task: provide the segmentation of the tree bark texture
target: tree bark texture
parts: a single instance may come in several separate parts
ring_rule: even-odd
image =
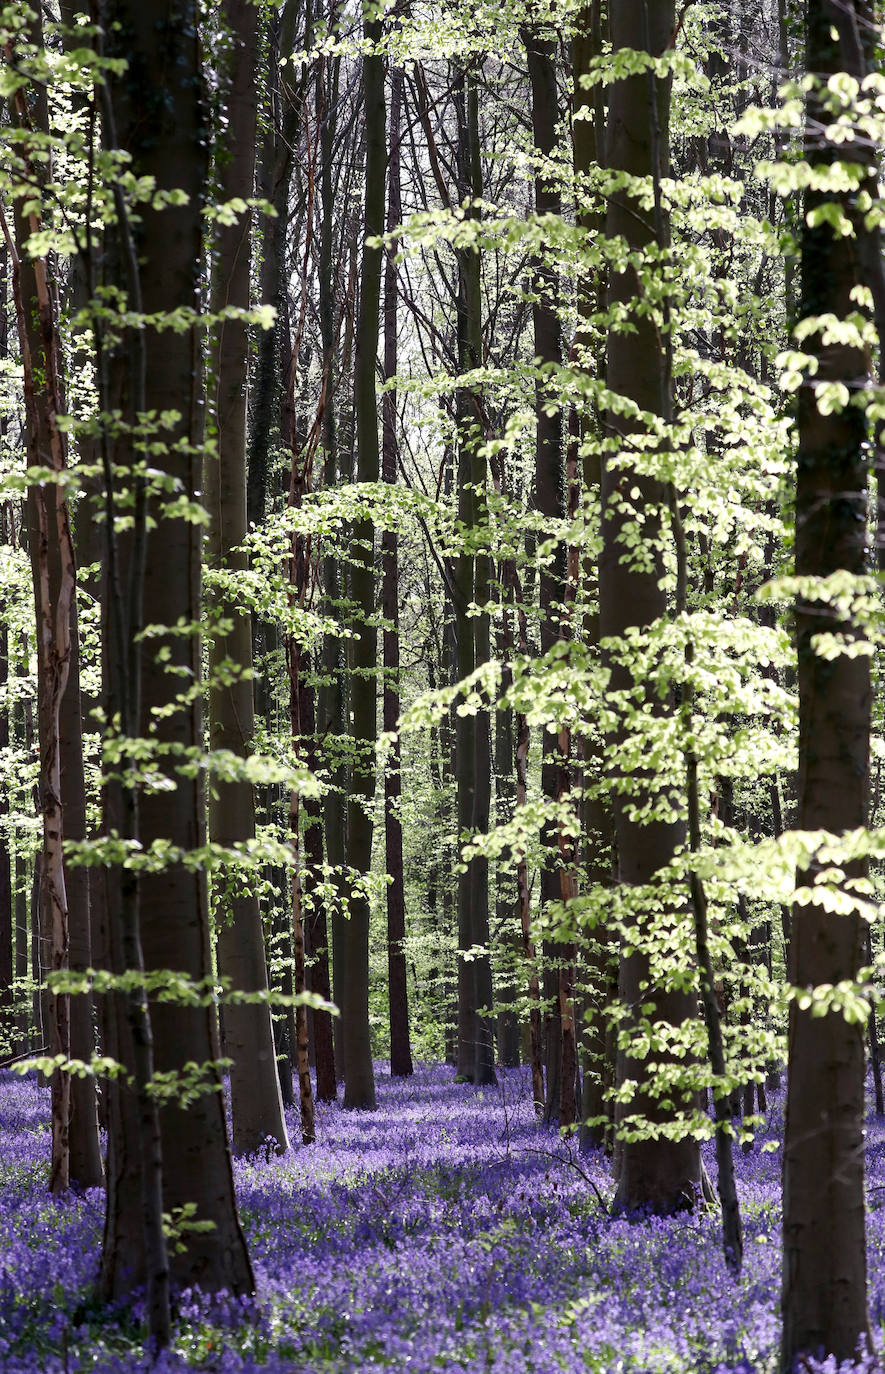
[[[630,461],[630,434],[643,432],[621,415],[612,415],[608,433],[624,435],[623,451],[605,454],[602,476],[602,553],[599,571],[600,628],[603,639],[650,627],[666,612],[666,593],[660,588],[663,575],[661,515],[668,503],[666,484],[635,472]],[[609,304],[626,310],[632,332],[610,327],[607,343],[607,386],[648,412],[666,416],[669,408],[669,381],[663,347],[653,320],[639,310],[643,285],[635,269],[629,268],[610,277]],[[622,1139],[616,1206],[627,1211],[645,1208],[662,1214],[693,1206],[700,1187],[701,1167],[697,1140],[658,1138]],[[670,94],[670,79],[654,78],[655,101],[650,99],[646,72],[614,82],[610,91],[606,166],[642,178],[666,175]],[[625,888],[647,888],[685,840],[684,823],[655,819],[643,825],[632,819],[618,791],[614,803],[620,882]],[[619,993],[622,1005],[629,1009],[653,1002],[652,1021],[676,1027],[696,1014],[696,998],[672,986],[653,984],[649,955],[642,947],[652,932],[641,909],[632,919],[637,928],[633,951],[620,960]],[[610,17],[613,50],[630,49],[661,55],[670,47],[675,10],[670,0],[644,0],[638,5],[613,7]],[[631,251],[640,253],[656,240],[655,223],[623,189],[610,197],[606,221],[607,238],[620,238]],[[636,1114],[654,1124],[672,1116],[646,1084],[648,1062],[631,1058],[628,1046],[618,1052],[618,1083],[634,1078],[640,1085],[630,1102],[619,1107],[617,1121]],[[641,518],[644,561],[625,560],[625,538],[635,531]],[[634,686],[629,670],[612,662],[611,687],[616,693]],[[651,795],[640,778],[633,777],[633,799]],[[649,686],[647,699],[650,710],[664,709]],[[629,1019],[621,1028],[629,1036]]]
[[[200,682],[200,528],[184,514],[162,510],[163,497],[151,499],[149,551],[139,547],[139,519],[125,544],[107,527],[110,601],[105,616],[105,657],[113,676],[107,708],[115,710],[122,681],[130,692],[121,717],[155,742],[162,787],[139,798],[137,838],[147,851],[156,841],[188,853],[205,843],[205,795],[200,779],[177,769],[177,758],[202,749],[201,694],[186,687]],[[184,306],[197,310],[202,254],[202,199],[207,178],[205,121],[196,5],[192,1],[108,0],[100,18],[114,55],[127,58],[126,72],[110,81],[103,111],[106,138],[129,151],[134,175],[155,177],[157,188],[185,190],[188,203],[157,209],[142,205],[131,252],[123,223],[115,231],[121,242],[117,284],[137,295],[148,318]],[[176,1100],[162,1106],[160,1116],[164,1210],[175,1217],[191,1206],[208,1231],[181,1230],[181,1252],[169,1257],[175,1282],[243,1295],[255,1287],[236,1207],[219,1072],[217,1024],[213,1006],[154,1001],[145,1025],[130,1018],[125,1057],[147,1053],[138,1039],[149,1033],[157,1072],[179,1076],[189,1060],[200,1066],[195,1093],[187,1109]],[[201,486],[203,380],[197,330],[162,331],[148,324],[135,340],[129,336],[110,360],[111,383],[138,408],[181,416],[160,432],[166,451],[151,454],[151,467],[162,467],[185,498],[193,501]],[[173,859],[159,872],[142,875],[136,895],[136,919],[120,930],[117,914],[133,908],[128,870],[108,870],[110,932],[118,961],[142,957],[147,970],[175,970],[198,982],[213,975],[205,874]],[[143,1217],[132,1182],[143,1169],[158,1173],[155,1145],[131,1134],[131,1113],[120,1110],[110,1132],[109,1198],[103,1258],[103,1289],[108,1296],[121,1297],[145,1277]],[[131,469],[142,457],[128,427],[114,436],[112,478],[142,497]],[[139,650],[134,633],[142,623],[162,628]],[[121,800],[112,796],[108,822],[118,822]]]
[[[800,1355],[834,1354],[839,1362],[856,1356],[859,1339],[868,1337],[864,1189],[864,1026],[849,1023],[838,1010],[816,1017],[793,1001],[790,1006],[788,1079],[784,1156],[784,1222],[782,1370],[791,1371]],[[818,330],[802,346],[819,360],[817,371],[799,390],[796,507],[796,575],[819,578],[843,571],[860,575],[867,571],[868,431],[864,409],[850,404],[823,415],[817,405],[816,388],[837,381],[855,395],[868,384],[869,360],[864,352],[845,343],[824,345]],[[843,832],[867,825],[871,694],[868,656],[824,658],[814,649],[815,634],[840,633],[849,643],[859,632],[849,623],[838,623],[831,606],[809,597],[796,601],[800,722],[798,829]],[[806,198],[801,247],[801,318],[831,313],[841,320],[852,309],[851,292],[862,278],[861,257],[867,232],[856,209],[856,194],[809,191]],[[865,945],[860,914],[837,914],[810,900],[793,907],[790,982],[804,989],[856,978]],[[861,17],[856,3],[810,0],[806,15],[807,69],[823,76],[846,69],[859,79],[865,75],[856,36]],[[815,91],[808,93],[805,156],[813,167],[826,168],[846,154],[823,136],[832,116]],[[806,216],[826,203],[835,204],[854,226],[854,236],[841,236],[825,222],[811,228]],[[876,174],[874,154],[852,143],[850,162],[865,162],[873,186]],[[865,864],[848,865],[845,882],[864,876]],[[813,886],[816,865],[797,877],[802,886]]]
[[[53,478],[28,486],[26,512],[36,622],[37,708],[40,772],[38,788],[42,827],[40,910],[38,924],[48,950],[47,972],[58,974],[67,969],[69,957],[68,902],[63,847],[61,708],[68,682],[71,657],[71,623],[75,608],[76,573],[67,499],[61,480],[67,465],[67,445],[59,420],[64,411],[61,347],[54,288],[47,256],[30,256],[25,241],[43,227],[38,206],[17,201],[14,207],[15,237],[6,243],[13,260],[12,281],[23,373],[28,464],[52,470]],[[11,103],[14,123],[26,139],[21,146],[22,168],[30,184],[42,186],[47,173],[35,140],[49,132],[49,120],[45,89],[38,85],[31,109],[23,87],[15,92]],[[51,1140],[50,1191],[65,1192],[70,1182],[70,1146],[71,1077],[56,1070],[51,1080]],[[70,1053],[70,995],[49,990],[44,1025],[50,1054],[68,1059]],[[43,39],[40,16],[33,16],[28,37],[40,48]],[[7,45],[7,58],[16,61],[11,39]],[[88,886],[87,905],[81,916],[88,929]]]

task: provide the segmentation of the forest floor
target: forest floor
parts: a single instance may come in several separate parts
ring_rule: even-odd
[[[722,1260],[719,1220],[709,1211],[663,1221],[612,1219],[604,1208],[613,1193],[608,1162],[595,1154],[584,1156],[534,1120],[524,1071],[501,1071],[496,1089],[455,1085],[451,1068],[422,1065],[411,1080],[395,1081],[378,1065],[379,1110],[373,1115],[319,1107],[316,1144],[279,1158],[239,1160],[235,1166],[239,1201],[256,1272],[258,1297],[254,1308],[185,1294],[178,1308],[174,1347],[155,1368],[342,1374],[384,1370],[462,1374],[687,1374],[774,1374],[778,1339],[781,1099],[776,1096],[750,1154],[737,1153],[746,1258],[740,1282],[732,1281]],[[101,1242],[102,1194],[55,1200],[48,1196],[48,1093],[34,1082],[0,1074],[0,1370],[7,1374],[144,1370],[138,1305],[111,1313],[88,1302]],[[885,1123],[868,1122],[870,1307],[875,1332],[885,1323]]]

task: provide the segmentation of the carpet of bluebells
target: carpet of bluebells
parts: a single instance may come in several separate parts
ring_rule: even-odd
[[[523,1071],[504,1071],[494,1090],[454,1084],[452,1069],[423,1065],[409,1081],[392,1081],[381,1064],[377,1113],[347,1113],[335,1106],[318,1109],[318,1143],[278,1158],[241,1160],[236,1165],[238,1194],[259,1288],[254,1305],[184,1293],[178,1303],[174,1347],[153,1367],[160,1371],[203,1370],[362,1374],[384,1370],[462,1374],[686,1374],[773,1374],[778,1340],[780,1153],[776,1147],[782,1122],[778,1095],[750,1153],[737,1155],[746,1237],[744,1271],[736,1285],[724,1267],[717,1216],[709,1211],[667,1220],[611,1219],[605,1207],[613,1192],[608,1163],[600,1155],[583,1155],[534,1121]],[[48,1094],[35,1083],[0,1074],[0,1370],[8,1374],[147,1370],[138,1302],[116,1311],[97,1308],[90,1296],[101,1241],[102,1197],[98,1192],[56,1201],[47,1194]],[[868,1133],[871,1318],[878,1333],[885,1321],[885,1127],[870,1121]],[[819,1369],[836,1374],[830,1360]]]

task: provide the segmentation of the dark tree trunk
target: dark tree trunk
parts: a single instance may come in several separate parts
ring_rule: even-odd
[[[156,767],[167,786],[136,799],[133,787],[109,781],[105,794],[106,823],[147,850],[156,844],[189,854],[205,844],[205,795],[201,780],[176,765],[204,747],[200,693],[181,692],[181,682],[200,682],[201,533],[186,512],[164,510],[164,497],[148,498],[131,470],[144,456],[130,426],[134,410],[179,417],[162,424],[150,465],[164,470],[185,501],[195,501],[201,486],[202,384],[198,330],[177,332],[146,327],[125,332],[119,348],[99,360],[103,409],[125,395],[127,426],[104,440],[108,586],[104,625],[107,718],[120,717],[125,733],[144,737],[151,722]],[[102,1260],[102,1290],[107,1297],[121,1298],[146,1279],[157,1288],[164,1258],[157,1226],[157,1184],[163,1180],[161,1210],[174,1215],[187,1206],[209,1230],[184,1229],[169,1262],[175,1283],[245,1295],[255,1284],[236,1208],[219,1073],[217,1024],[213,1007],[156,1001],[149,1009],[137,994],[127,998],[127,1018],[117,1020],[118,1054],[136,1076],[138,1115],[122,1085],[109,1116],[108,1208]],[[111,78],[102,94],[105,141],[129,151],[133,175],[154,177],[158,190],[184,190],[187,202],[157,209],[141,205],[137,231],[133,231],[121,195],[116,197],[115,249],[106,266],[133,309],[150,317],[181,308],[199,309],[207,138],[198,43],[199,17],[192,0],[177,0],[172,17],[164,0],[108,0],[100,17],[114,56],[128,59],[126,73]],[[212,977],[206,874],[172,858],[159,873],[107,868],[109,944],[115,969],[174,970],[197,982]],[[148,1085],[153,1070],[177,1076],[195,1062],[203,1090],[186,1109],[176,1102],[160,1107],[158,1137]],[[134,500],[131,536],[122,541],[114,531],[119,486],[128,487]],[[142,623],[160,627],[143,648],[138,641]]]
[[[630,434],[644,440],[642,427],[618,414],[610,421],[624,437],[625,455],[605,458],[602,476],[603,547],[599,575],[601,637],[620,637],[632,629],[645,630],[666,613],[666,594],[662,587],[661,526],[669,495],[664,482],[636,473],[629,462]],[[612,325],[608,334],[607,385],[611,391],[636,403],[643,412],[668,414],[670,381],[663,346],[653,322],[642,310],[642,286],[633,267],[611,276],[609,306],[626,310],[632,332]],[[691,1138],[646,1137],[620,1140],[617,1206],[625,1211],[646,1208],[664,1214],[693,1205],[701,1187],[699,1143]],[[652,100],[646,71],[613,83],[609,100],[607,166],[644,179],[667,174],[670,79],[654,78]],[[616,789],[614,803],[620,881],[629,900],[630,889],[652,883],[685,841],[684,823],[657,819],[641,825],[630,813],[624,794]],[[641,911],[632,918],[638,927],[634,948],[621,956],[619,987],[621,1003],[628,1011],[652,1003],[651,1021],[677,1027],[697,1014],[696,998],[678,987],[655,982],[648,946],[652,933]],[[611,16],[612,47],[661,54],[668,50],[675,21],[672,0],[650,0],[641,6],[613,6]],[[618,1122],[636,1115],[650,1123],[667,1121],[674,1111],[648,1085],[648,1062],[631,1057],[628,1049],[619,1052],[618,1083],[638,1083],[631,1100],[618,1104]],[[656,237],[655,227],[625,189],[609,198],[606,237],[622,239],[629,248],[643,252]],[[635,773],[630,780],[630,803],[649,801],[654,779]],[[613,661],[611,683],[615,691],[635,688],[630,670]],[[637,517],[641,518],[642,560],[626,559],[625,542],[637,533]],[[666,710],[649,681],[645,687],[647,710]],[[617,738],[623,739],[626,726],[620,725]]]
[[[77,610],[75,601],[71,610],[69,673],[67,689],[60,706],[60,757],[65,836],[72,841],[82,841],[87,837],[86,804],[79,669],[80,652]],[[98,1106],[95,1077],[74,1075],[71,1084],[69,1139],[69,1170],[71,1183],[82,1189],[103,1186],[104,1172],[98,1128]],[[66,865],[65,874],[68,901],[69,965],[74,972],[84,974],[93,964],[91,882],[89,869],[82,865]],[[96,1048],[93,1026],[93,997],[82,992],[72,997],[70,1007],[70,1040],[72,1057],[89,1063]]]
[[[11,858],[9,839],[9,789],[4,785],[0,791],[0,1061],[14,1052],[13,1031],[14,919]],[[9,677],[8,628],[4,618],[0,631],[0,688],[5,692]],[[4,706],[0,711],[0,751],[8,751],[10,738],[8,709]],[[0,272],[0,300],[5,301],[5,287],[4,274]],[[6,350],[0,336],[0,358],[5,358]],[[0,331],[4,330],[4,323],[0,319]],[[7,608],[3,607],[0,613],[5,616]],[[5,310],[0,310],[0,316],[5,315]]]
[[[505,963],[498,991],[500,1007],[497,1026],[498,1059],[502,1067],[517,1067],[520,1062],[521,1031],[515,1004],[519,994],[522,968],[522,943],[519,920],[519,884],[516,878],[512,852],[502,852],[497,865],[495,879],[495,909],[497,932]],[[514,724],[512,708],[499,706],[495,714],[495,820],[498,827],[513,820],[516,795],[514,767]],[[511,624],[515,611],[508,603],[512,598],[506,587],[506,573],[503,567],[499,571],[500,598],[504,603],[496,645],[497,656],[502,666],[501,690],[502,696],[512,683],[511,659],[513,642]]]
[[[354,394],[357,435],[358,481],[377,483],[380,473],[376,380],[382,261],[382,249],[370,241],[384,233],[386,134],[383,55],[374,49],[381,36],[381,20],[365,18],[364,36],[373,49],[363,57],[363,92],[366,132],[364,229],[355,358]],[[347,808],[347,863],[357,876],[370,873],[376,776],[375,761],[376,737],[377,632],[371,621],[375,611],[374,526],[371,516],[361,515],[354,524],[350,595],[359,623],[350,651],[353,755],[354,759]],[[369,901],[365,889],[355,885],[349,894],[349,914],[343,934],[344,970],[340,995],[346,1107],[374,1108],[376,1104],[369,1023]]]
[[[458,938],[460,954],[458,961],[458,1076],[481,1085],[494,1082],[494,1050],[493,997],[489,943],[489,890],[487,857],[476,854],[467,861],[458,881]],[[459,834],[487,834],[491,799],[491,746],[489,710],[480,706],[474,713],[457,716],[455,738]],[[489,613],[468,614],[469,606],[486,607],[489,589],[489,555],[469,549],[458,555],[453,602],[458,680],[463,680],[490,658]],[[458,517],[467,532],[486,528],[486,462],[482,447],[484,437],[478,391],[474,383],[459,386],[455,404],[458,436]],[[481,260],[478,248],[458,251],[458,364],[461,374],[483,365]],[[459,195],[472,201],[482,195],[478,90],[475,76],[461,68],[455,82]],[[476,207],[467,214],[478,217]]]
[[[868,1337],[864,1189],[864,1029],[835,1010],[821,1016],[793,1001],[790,1006],[788,1080],[784,1152],[783,1371],[791,1371],[801,1355],[833,1354],[837,1361],[855,1359],[860,1339]],[[863,352],[845,343],[824,345],[817,330],[803,344],[817,359],[817,371],[799,390],[796,510],[796,576],[808,578],[867,572],[868,432],[864,408],[849,403],[825,415],[817,408],[816,387],[837,382],[855,393],[867,386],[869,361]],[[815,650],[814,636],[824,633],[863,639],[863,631],[838,620],[830,603],[809,597],[796,604],[800,724],[798,829],[841,833],[867,826],[871,697],[868,656],[825,658]],[[862,279],[861,262],[867,230],[857,209],[857,193],[807,191],[802,221],[800,316],[844,318],[851,310],[852,292]],[[863,922],[859,914],[837,914],[816,903],[798,901],[793,908],[790,982],[804,989],[856,979],[864,951]],[[866,22],[856,3],[810,0],[806,13],[807,70],[823,76],[848,69],[859,81],[865,74],[857,27]],[[824,136],[833,114],[815,90],[807,94],[806,162],[822,170],[844,158],[841,147]],[[812,227],[807,216],[821,205],[832,205],[854,225],[854,237],[843,236],[825,220]],[[854,143],[850,161],[865,163],[871,189],[876,177],[874,154]],[[847,880],[863,877],[865,863],[846,864]],[[812,885],[820,865],[798,876],[800,886]]]
[[[302,884],[305,924],[305,937],[311,961],[308,973],[308,988],[328,1002],[331,997],[328,918],[321,886],[323,858],[322,804],[317,798],[306,797],[301,805],[304,814],[303,837],[304,870]],[[312,1013],[314,1055],[316,1072],[316,1096],[319,1101],[335,1101],[336,1085],[332,1017],[329,1011],[315,1009]],[[298,713],[305,757],[312,772],[318,767],[315,710],[315,690],[305,666],[298,681],[299,700]]]
[[[401,779],[401,749],[397,728],[400,711],[399,588],[398,534],[395,528],[385,528],[382,537],[382,612],[385,623],[383,634],[383,726],[385,733],[394,735],[385,773],[385,843],[388,880],[387,893],[387,921],[391,1075],[408,1077],[413,1071],[409,1032],[407,970],[404,943],[406,933],[402,827],[400,815]],[[400,128],[404,73],[398,66],[392,73],[389,126],[388,189],[387,231],[394,231],[402,222],[400,171]],[[388,381],[397,374],[397,269],[390,249],[385,258],[384,289],[384,375]],[[395,486],[397,479],[396,391],[387,390],[382,398],[382,479]]]
[[[247,484],[247,518],[249,525],[262,523],[267,501],[270,445],[280,381],[280,327],[285,307],[284,267],[289,219],[289,193],[300,112],[299,95],[290,66],[283,81],[278,60],[294,50],[300,0],[287,0],[282,9],[271,18],[268,44],[269,76],[269,107],[258,172],[258,192],[276,211],[263,219],[260,279],[260,300],[276,307],[274,326],[258,333]]]
[[[246,490],[248,327],[241,319],[226,319],[213,338],[211,404],[218,452],[204,458],[203,491],[209,522],[206,543],[207,567],[233,577],[247,572],[247,557],[241,550],[247,534]],[[230,1081],[234,1152],[252,1154],[272,1139],[281,1153],[289,1148],[277,1073],[270,1007],[265,1000],[224,1006],[225,1057],[231,1058]],[[253,748],[255,722],[252,671],[252,616],[230,596],[215,590],[207,600],[228,628],[213,631],[209,643],[209,746],[245,760]],[[227,115],[226,135],[216,171],[220,201],[249,198],[253,191],[257,113],[256,86],[257,10],[250,0],[223,0],[222,16],[236,50],[231,71],[224,74]],[[229,882],[223,869],[214,878],[218,972],[235,991],[261,996],[268,988],[265,946],[257,893],[242,876]],[[250,306],[251,211],[217,227],[211,291],[212,312],[231,307],[246,311]],[[255,839],[255,798],[253,785],[245,778],[213,781],[209,789],[208,816],[210,841],[224,846],[247,845]]]
[[[535,506],[541,514],[555,521],[565,517],[566,502],[561,408],[551,399],[544,378],[536,380],[536,409]],[[550,157],[555,150],[558,107],[555,59],[556,41],[534,25],[524,31],[532,100],[533,141],[541,157]],[[545,1109],[547,1120],[557,1120],[560,1114],[562,1037],[558,949],[548,941],[544,947],[545,1042],[547,1096]],[[558,286],[555,270],[542,256],[534,264],[532,311],[535,355],[542,364],[562,365],[561,328],[557,308]],[[542,657],[550,652],[562,634],[559,608],[564,600],[565,550],[560,544],[539,571],[540,647]],[[556,824],[548,821],[542,833],[541,908],[561,899]],[[560,785],[557,731],[546,727],[542,737],[541,787],[545,799],[554,805]],[[535,208],[537,215],[560,215],[561,202],[558,185],[542,167],[535,175]]]
[[[614,979],[607,932],[603,926],[586,933],[581,975],[585,990],[583,1001],[584,1024],[579,1046],[583,1072],[581,1148],[601,1148],[610,1143],[611,1106],[606,1096],[613,1080],[613,1065],[607,1047],[606,1012]],[[591,0],[578,15],[571,47],[573,90],[573,167],[578,178],[576,221],[589,239],[604,228],[599,206],[581,182],[599,164],[604,138],[603,88],[597,85],[589,90],[581,85],[581,77],[591,74],[593,61],[602,50],[602,22],[600,0]],[[586,796],[582,807],[583,857],[588,884],[603,886],[611,882],[611,815],[601,798]],[[586,321],[598,309],[604,286],[601,271],[582,279],[578,304],[582,316],[575,342],[575,360],[580,368],[597,377],[604,371],[604,358],[600,358]],[[587,558],[583,568],[583,594],[585,605],[582,628],[584,644],[599,651],[599,612],[594,608],[597,572],[593,559]],[[579,767],[585,788],[599,781],[602,773],[600,750],[587,736],[578,740]],[[585,443],[582,474],[584,495],[598,497],[601,483],[600,445]],[[598,416],[584,412],[580,420],[581,438],[587,441],[598,428]]]
[[[340,58],[322,57],[317,64],[316,85],[317,120],[320,127],[319,321],[322,347],[323,390],[325,401],[322,422],[323,482],[326,491],[335,486],[339,473],[339,437],[337,409],[334,396],[336,383],[335,278],[333,267],[334,223],[334,191],[332,179],[332,157],[337,128],[337,87]],[[324,635],[322,651],[322,678],[318,696],[318,749],[330,774],[330,784],[322,803],[326,857],[339,897],[332,905],[331,919],[323,917],[331,928],[331,961],[335,1000],[339,1005],[344,971],[344,947],[343,892],[340,875],[346,859],[345,769],[340,746],[345,734],[345,676],[341,640],[335,632]],[[334,553],[325,551],[322,562],[322,582],[325,614],[337,616],[341,585],[339,565]],[[318,1078],[317,1091],[320,1100],[336,1100],[336,1080],[343,1078],[343,1052],[340,1014],[332,1023],[333,1047],[332,1080],[324,1078],[322,1090]],[[342,371],[346,376],[347,360],[342,359]]]

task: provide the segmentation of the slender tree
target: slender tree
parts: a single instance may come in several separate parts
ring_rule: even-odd
[[[353,761],[347,808],[347,865],[360,879],[350,892],[344,938],[344,973],[340,994],[346,1107],[375,1108],[375,1095],[369,1027],[369,897],[364,885],[370,873],[375,785],[377,634],[375,624],[374,525],[370,515],[364,513],[354,522],[349,594],[360,623],[350,651]],[[358,480],[377,483],[380,472],[376,377],[383,250],[376,240],[383,234],[386,149],[386,121],[383,54],[380,50],[381,22],[364,10],[363,30],[369,47],[363,58],[363,99],[365,115],[364,232],[360,277],[360,294],[356,338],[354,382]]]
[[[473,540],[482,540],[487,529],[485,436],[479,391],[474,381],[460,384],[456,397],[458,456],[458,515],[466,537],[466,547],[457,559],[453,603],[458,679],[463,680],[490,659],[489,594],[489,554],[482,548],[473,548]],[[489,949],[489,900],[488,859],[479,853],[466,860],[458,880],[458,1074],[478,1084],[494,1082],[493,990]],[[482,706],[474,712],[457,715],[455,745],[459,832],[464,836],[488,831],[491,796],[491,743],[489,710]],[[482,193],[478,76],[462,64],[456,69],[455,94],[459,194],[471,219],[480,216],[477,202]],[[459,374],[481,367],[483,359],[481,258],[479,248],[471,246],[458,250],[457,345]]]
[[[406,932],[402,826],[399,808],[402,788],[401,751],[397,728],[400,711],[399,588],[398,534],[395,528],[385,528],[382,537],[382,610],[385,622],[383,634],[383,724],[385,732],[394,736],[385,774],[385,837],[388,883],[387,889],[388,989],[390,1016],[391,1073],[395,1076],[409,1076],[413,1070],[409,1034],[407,975],[404,941]],[[402,218],[400,173],[401,155],[401,121],[404,73],[399,66],[392,72],[389,120],[388,193],[387,230],[389,234],[400,226]],[[392,248],[387,251],[384,275],[384,372],[388,383],[396,376],[397,367],[398,283]],[[382,477],[387,484],[397,484],[397,434],[396,391],[388,388],[382,397]]]
[[[535,208],[537,215],[561,215],[560,189],[544,161],[555,152],[558,111],[555,39],[538,25],[525,28],[524,37],[530,83],[533,138],[539,162],[534,177]],[[538,512],[552,521],[564,517],[566,502],[561,408],[550,395],[545,376],[540,372],[536,384],[536,436],[534,501]],[[556,271],[542,256],[535,262],[532,312],[534,351],[540,368],[562,364],[562,344]],[[548,1119],[559,1118],[562,1087],[562,1029],[557,952],[549,941],[545,949],[544,991],[548,1009],[545,1015],[546,1043],[546,1112]],[[558,544],[553,555],[540,569],[539,582],[540,647],[542,656],[549,652],[561,636],[561,617],[565,591],[565,552]],[[543,829],[544,860],[541,875],[541,901],[544,906],[561,897],[556,823],[549,821]],[[542,739],[542,792],[551,805],[556,801],[561,783],[557,730],[553,727],[545,729]],[[566,1108],[566,1115],[573,1119],[574,1112]]]
[[[216,231],[212,272],[211,311],[224,316],[215,328],[210,394],[217,452],[208,452],[203,465],[204,499],[209,518],[205,562],[218,581],[206,601],[218,621],[209,640],[209,734],[211,748],[245,759],[253,746],[252,617],[237,601],[237,579],[246,569],[246,484],[248,329],[245,319],[223,315],[230,309],[246,312],[250,306],[251,211],[233,213]],[[281,1152],[288,1148],[268,1002],[255,1001],[223,1008],[225,1053],[231,1060],[230,1080],[234,1151],[252,1154],[272,1138]],[[257,125],[257,66],[258,10],[251,0],[226,0],[221,9],[222,43],[230,48],[227,76],[225,134],[216,151],[218,194],[222,204],[252,197]],[[264,939],[257,895],[238,877],[227,883],[223,871],[215,880],[218,972],[239,992],[261,996],[268,986]],[[208,791],[209,840],[224,846],[247,845],[255,838],[255,788],[246,778],[213,779]]]

